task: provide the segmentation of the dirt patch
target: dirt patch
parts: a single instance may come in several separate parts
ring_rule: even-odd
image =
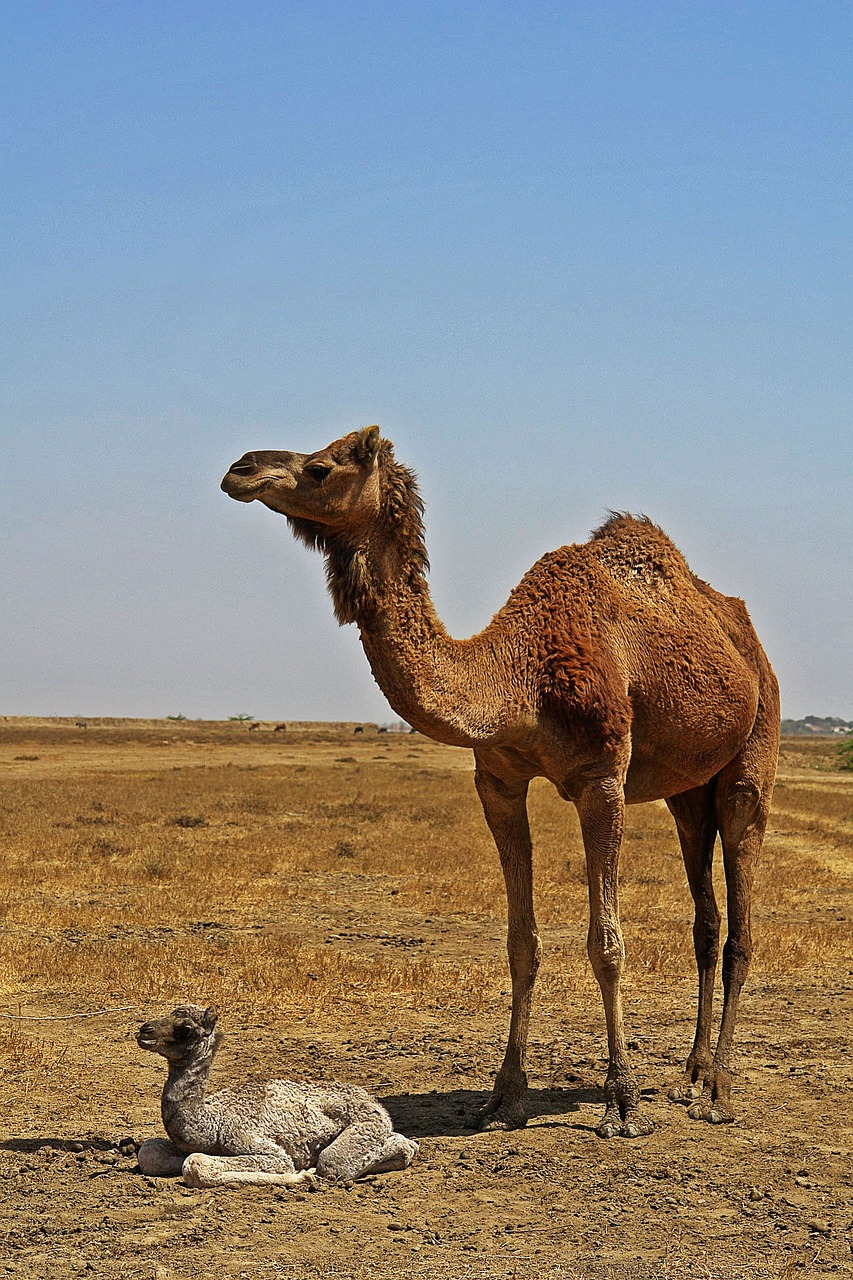
[[[3,820],[3,954],[0,1017],[0,1277],[259,1277],[555,1277],[598,1280],[706,1277],[722,1280],[853,1274],[849,1028],[853,1004],[850,820],[853,779],[834,771],[827,752],[784,757],[756,915],[761,952],[743,999],[736,1060],[736,1124],[714,1127],[692,1121],[666,1098],[692,1038],[694,993],[689,904],[669,817],[653,805],[632,810],[626,844],[624,909],[631,972],[625,1012],[654,1134],[634,1141],[597,1139],[605,1049],[600,1001],[584,957],[585,893],[572,811],[543,788],[532,805],[545,955],[529,1056],[531,1119],[523,1131],[479,1134],[464,1127],[500,1062],[509,1011],[500,882],[471,790],[467,755],[395,734],[381,744],[343,728],[296,737],[187,726],[179,743],[161,750],[161,726],[12,727],[0,739],[8,801]],[[181,999],[218,999],[227,1036],[215,1074],[222,1081],[250,1073],[353,1079],[380,1094],[400,1131],[421,1140],[420,1156],[407,1171],[309,1193],[264,1189],[199,1191],[139,1174],[132,1143],[158,1134],[161,1064],[138,1052],[131,1034],[143,1017]]]

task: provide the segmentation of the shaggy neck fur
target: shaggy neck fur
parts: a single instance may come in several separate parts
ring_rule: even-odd
[[[187,1058],[180,1062],[169,1062],[168,1076],[161,1099],[161,1112],[164,1126],[169,1136],[176,1145],[187,1150],[203,1150],[207,1144],[210,1126],[205,1115],[205,1090],[213,1060],[223,1037],[215,1034],[207,1042],[201,1042]]]
[[[356,622],[374,677],[394,710],[415,727],[434,738],[455,745],[474,745],[492,736],[500,713],[500,676],[484,634],[467,641],[455,641],[448,634],[433,606],[427,581],[429,562],[424,538],[423,507],[414,472],[395,461],[390,444],[384,442],[379,456],[380,510],[368,528],[343,534],[309,521],[290,519],[292,530],[299,539],[325,554],[327,580],[339,624]],[[477,681],[471,682],[472,659],[476,659]]]

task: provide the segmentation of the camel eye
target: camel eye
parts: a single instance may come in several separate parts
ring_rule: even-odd
[[[325,479],[332,469],[331,465],[317,462],[309,464],[304,468],[309,476],[319,484]]]

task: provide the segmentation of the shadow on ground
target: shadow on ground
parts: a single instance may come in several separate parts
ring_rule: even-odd
[[[391,1115],[396,1129],[414,1138],[469,1135],[477,1127],[474,1118],[481,1107],[488,1101],[489,1093],[484,1091],[454,1090],[446,1092],[414,1093],[384,1096],[380,1099]],[[561,1117],[577,1111],[582,1103],[603,1104],[603,1095],[601,1089],[573,1088],[529,1089],[527,1096],[526,1110],[530,1120],[546,1116]]]

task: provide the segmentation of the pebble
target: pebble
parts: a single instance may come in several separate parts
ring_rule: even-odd
[[[812,1218],[807,1221],[806,1225],[809,1230],[817,1234],[830,1235],[830,1224],[826,1219],[820,1218]]]

